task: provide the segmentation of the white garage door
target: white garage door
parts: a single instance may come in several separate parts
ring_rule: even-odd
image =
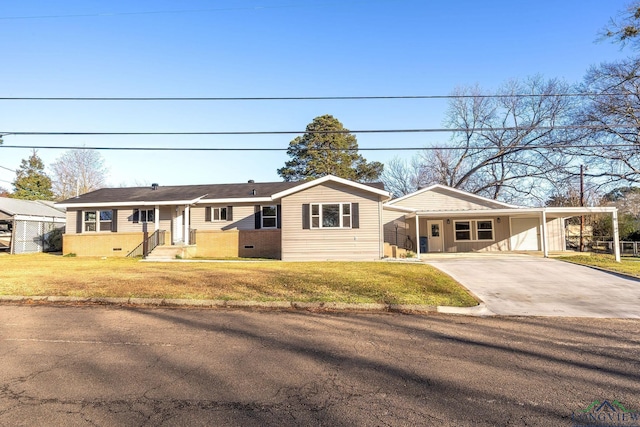
[[[511,218],[511,229],[512,233],[511,242],[511,250],[518,251],[536,251],[540,250],[539,241],[539,218]]]

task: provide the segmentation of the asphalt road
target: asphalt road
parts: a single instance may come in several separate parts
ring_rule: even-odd
[[[632,319],[516,318],[480,318],[440,315],[420,316],[381,314],[236,311],[191,309],[145,309],[139,308],[0,305],[0,426],[38,425],[81,426],[224,426],[306,425],[347,426],[499,426],[510,425],[573,426],[572,416],[596,401],[615,400],[629,410],[640,409],[640,321]]]

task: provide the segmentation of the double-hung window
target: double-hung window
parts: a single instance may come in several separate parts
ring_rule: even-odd
[[[489,219],[487,220],[466,220],[454,221],[454,227],[455,241],[458,242],[467,241],[471,242],[478,241],[494,241],[494,233],[493,220]]]
[[[261,227],[266,229],[271,228],[277,228],[277,205],[268,205],[266,206],[262,206],[261,211]]]
[[[310,204],[311,224],[311,228],[351,228],[352,224],[351,215],[351,203],[314,203]]]
[[[104,210],[100,211],[97,210],[93,211],[83,211],[83,226],[82,230],[85,232],[112,231],[113,227],[114,214],[112,210]]]
[[[214,221],[227,221],[228,214],[227,207],[212,207],[211,210],[211,220]]]

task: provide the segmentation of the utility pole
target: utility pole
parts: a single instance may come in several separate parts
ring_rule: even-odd
[[[584,208],[584,165],[580,165],[580,206]],[[581,215],[580,220],[580,230],[579,251],[584,253],[584,215]]]

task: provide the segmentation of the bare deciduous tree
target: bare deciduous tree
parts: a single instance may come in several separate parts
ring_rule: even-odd
[[[413,156],[410,160],[406,160],[396,157],[386,163],[381,177],[382,181],[385,185],[386,190],[392,193],[395,198],[411,193],[428,184],[430,181],[426,175],[419,156]]]
[[[562,179],[566,167],[571,164],[572,158],[566,154],[565,148],[575,142],[576,134],[552,128],[557,125],[569,124],[573,99],[556,95],[568,93],[568,85],[558,80],[545,80],[537,76],[523,81],[510,81],[492,96],[483,95],[479,87],[463,88],[455,92],[447,114],[446,125],[455,130],[451,142],[452,149],[426,151],[422,156],[424,172],[431,182],[443,184],[492,198],[510,202],[533,196],[541,201],[545,199],[544,182],[551,186],[557,181]]]
[[[618,62],[606,63],[591,68],[587,73],[583,84],[580,89],[584,95],[584,101],[576,117],[577,124],[596,128],[585,130],[584,140],[593,148],[582,148],[577,152],[589,167],[589,176],[599,180],[600,185],[608,186],[640,182],[640,58],[630,58]]]
[[[78,194],[83,194],[100,188],[104,185],[108,171],[104,165],[104,160],[98,151],[89,149],[68,150],[51,165],[51,169],[53,173],[53,189],[57,199],[62,200],[72,197]]]

